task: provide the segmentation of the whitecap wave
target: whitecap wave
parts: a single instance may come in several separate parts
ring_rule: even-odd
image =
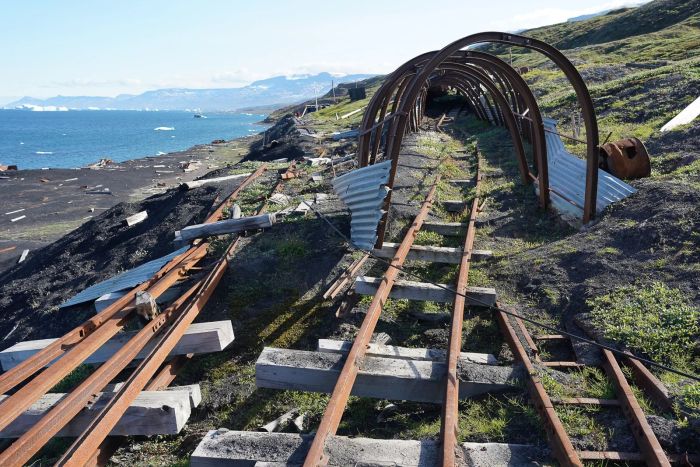
[[[159,151],[155,154],[159,156],[161,155],[165,155],[167,153],[160,151]]]
[[[40,155],[50,155],[54,153],[50,151],[49,151],[36,151],[35,154]]]
[[[43,106],[31,104],[23,104],[15,106],[15,110],[24,110],[42,112],[68,111],[69,109],[64,106]]]
[[[154,128],[154,131],[173,131],[176,129],[173,127],[158,127]]]

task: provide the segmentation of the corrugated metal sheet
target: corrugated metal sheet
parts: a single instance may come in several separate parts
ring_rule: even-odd
[[[93,285],[82,291],[60,305],[60,308],[66,307],[94,300],[106,294],[137,286],[149,279],[162,268],[162,266],[178,255],[185,252],[190,246],[185,246],[165,256],[158,258],[106,280]]]
[[[578,218],[582,218],[585,195],[586,161],[568,153],[559,135],[549,132],[556,131],[556,120],[544,118],[544,125],[546,130],[545,135],[547,147],[547,155],[550,187],[578,205],[576,207],[555,193],[551,193],[551,201],[555,208],[563,214]],[[598,184],[596,210],[598,214],[610,204],[623,199],[637,191],[633,187],[599,168],[598,175]]]
[[[382,209],[385,198],[390,190],[387,186],[392,161],[385,161],[380,163],[354,170],[341,176],[335,178],[332,183],[335,192],[351,211],[351,239],[356,246],[365,250],[372,250],[377,239],[377,226],[384,213]]]
[[[491,108],[484,95],[480,95],[479,97],[483,108],[491,124],[495,125],[496,123],[495,116],[491,113]]]

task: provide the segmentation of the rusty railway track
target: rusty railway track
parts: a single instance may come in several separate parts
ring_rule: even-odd
[[[557,368],[561,370],[576,369],[587,366],[575,361],[543,361],[535,341],[520,318],[510,318],[497,304],[494,314],[504,337],[518,362],[524,365],[527,374],[526,387],[544,425],[553,456],[562,466],[583,466],[585,461],[608,460],[626,462],[642,462],[652,466],[668,466],[673,462],[697,460],[685,454],[666,455],[651,429],[613,353],[603,348],[603,368],[617,395],[617,399],[607,400],[581,397],[555,400],[548,394],[538,374],[537,366]],[[367,315],[346,359],[304,463],[306,467],[324,465],[329,461],[323,454],[327,439],[336,433],[351,390],[382,308],[401,269],[415,237],[433,202],[435,185],[433,185],[386,271],[369,307]],[[457,364],[462,347],[462,328],[469,269],[474,243],[477,216],[485,208],[478,195],[482,177],[477,165],[475,192],[464,242],[455,291],[446,361],[447,365],[441,416],[440,445],[440,464],[447,467],[457,465],[459,421]],[[576,451],[556,411],[556,404],[595,405],[622,409],[639,448],[639,452],[605,451]],[[664,387],[643,364],[633,358],[624,358],[624,363],[631,368],[636,382],[662,409],[670,409],[671,403]],[[323,297],[335,297],[360,269],[369,253],[351,264],[329,288]],[[561,335],[538,336],[537,340],[569,339]],[[526,344],[521,342],[516,328]]]
[[[59,460],[57,465],[104,465],[120,443],[120,438],[106,438],[131,403],[142,390],[164,389],[173,381],[178,371],[192,358],[191,354],[176,357],[166,362],[166,358],[211,296],[222,277],[241,239],[237,236],[229,245],[224,254],[209,267],[205,276],[195,282],[178,298],[137,333],[133,338],[42,417],[38,422],[0,453],[0,465],[15,466],[23,465],[69,422],[115,377],[150,343],[155,342],[154,347],[122,386]],[[51,344],[0,376],[0,390],[4,393],[17,389],[0,404],[0,429],[6,427],[108,340],[123,328],[134,315],[134,300],[137,292],[146,291],[156,298],[180,280],[206,257],[210,243],[204,240],[195,240],[190,248],[167,263],[151,278],[135,288],[101,312],[58,339]],[[223,218],[224,211],[237,199],[240,193],[267,170],[267,165],[263,164],[240,184],[228,197],[219,203],[217,198],[204,223],[214,222]],[[259,212],[266,210],[266,203],[262,203]],[[279,183],[273,188],[273,194],[279,187]]]

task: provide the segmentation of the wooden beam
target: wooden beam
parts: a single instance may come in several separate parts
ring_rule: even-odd
[[[403,280],[397,280],[394,285],[389,296],[391,298],[450,303],[454,300],[454,293],[441,287],[453,288],[444,284],[434,285],[430,283],[426,283]],[[471,306],[493,306],[496,301],[496,294],[495,289],[482,287],[467,287],[467,304]],[[381,278],[370,277],[366,276],[359,276],[356,280],[354,286],[356,293],[364,295],[374,295],[378,287],[381,282]]]
[[[170,354],[170,356],[181,355],[192,353],[196,354],[216,352],[223,350],[235,340],[231,321],[215,321],[217,322],[198,323],[192,324],[187,330],[180,341]],[[57,339],[43,339],[37,340],[20,342],[5,350],[0,353],[0,364],[3,370],[7,371],[46,347]],[[136,332],[121,332],[111,339],[87,359],[84,363],[103,363],[134,336]],[[143,358],[153,345],[147,345],[137,358]]]
[[[352,391],[353,395],[386,399],[434,403],[441,403],[446,365],[439,362],[368,356],[364,359]],[[277,389],[330,393],[335,385],[345,358],[344,354],[271,348],[265,347],[256,363],[256,383],[258,387]],[[460,368],[458,374],[460,381],[460,398],[464,399],[482,394],[513,389],[515,382],[523,377],[519,367],[515,369],[507,366],[493,366],[465,362]]]
[[[275,214],[270,213],[255,216],[245,217],[237,219],[230,219],[211,223],[199,224],[188,226],[179,231],[179,240],[186,241],[211,236],[229,234],[249,230],[256,230],[271,227],[275,222]]]
[[[446,236],[462,236],[465,234],[467,227],[467,223],[451,222],[437,222],[425,221],[421,230],[433,232]]]
[[[209,431],[196,448],[190,459],[190,467],[249,467],[254,465],[260,467],[299,465],[303,463],[313,436],[287,433],[276,433],[233,431],[221,429]],[[329,436],[325,448],[329,465],[398,465],[420,467],[431,467],[439,464],[439,442],[435,440],[412,440],[353,438],[337,436]],[[494,465],[516,467],[538,465],[542,465],[551,460],[542,449],[531,445],[492,443],[461,443],[459,457],[464,461],[464,465]]]
[[[374,357],[386,357],[409,360],[444,362],[446,361],[446,352],[440,349],[420,348],[413,348],[376,344],[372,343],[368,345],[367,354]],[[352,342],[346,341],[327,339],[318,339],[318,351],[323,352],[346,354],[351,349]],[[497,365],[498,361],[496,357],[491,354],[468,352],[461,352],[460,359],[460,363],[473,363],[493,365]]]
[[[178,434],[191,414],[191,391],[187,388],[165,391],[144,391],[140,393],[111,432],[110,435],[128,436],[137,435],[149,436],[159,434]],[[41,419],[66,394],[50,393],[45,395],[4,429],[0,431],[0,438],[18,438]],[[83,410],[56,435],[63,437],[74,437],[80,434],[107,403],[114,393],[100,393],[95,402]],[[9,396],[2,395],[0,402]]]
[[[459,264],[463,254],[462,248],[441,247],[418,245],[413,245],[407,256],[407,260],[412,260],[432,262],[452,264]],[[383,258],[392,259],[398,248],[398,243],[384,242],[382,248],[373,250],[373,254]],[[480,260],[488,258],[492,256],[491,250],[472,250],[472,259],[476,260]]]

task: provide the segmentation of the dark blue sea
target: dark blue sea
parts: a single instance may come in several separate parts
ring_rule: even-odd
[[[105,157],[117,162],[186,149],[197,144],[208,143],[216,139],[232,139],[264,131],[266,127],[258,123],[267,115],[242,113],[204,113],[205,118],[195,118],[193,113],[181,111],[115,111],[99,110],[40,112],[21,110],[0,110],[0,164],[8,165],[15,164],[21,169],[50,167],[55,168],[70,168],[84,166]]]

